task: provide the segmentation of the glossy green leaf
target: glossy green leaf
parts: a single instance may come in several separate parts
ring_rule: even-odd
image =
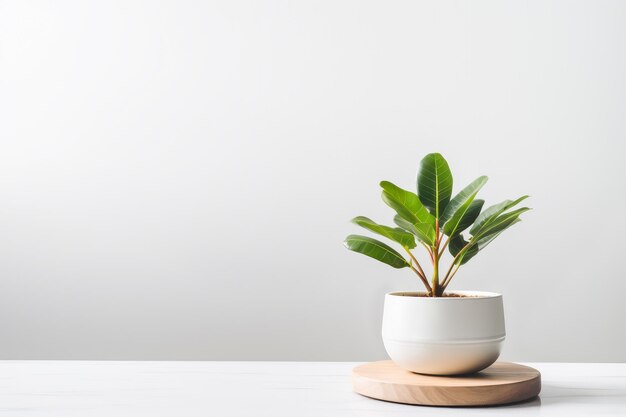
[[[383,201],[397,212],[403,218],[412,223],[430,223],[434,224],[435,219],[421,202],[416,194],[401,188],[388,181],[383,181],[379,184],[383,188],[382,197]]]
[[[461,221],[457,227],[455,234],[457,234],[463,231],[473,224],[479,215],[482,208],[484,204],[484,200],[480,199],[474,199],[470,205],[468,209],[462,218]]]
[[[458,193],[449,203],[440,219],[440,225],[443,225],[443,232],[448,235],[453,235],[456,231],[460,223],[479,190],[484,186],[488,179],[486,176],[481,176],[475,180]]]
[[[477,239],[481,239],[504,230],[519,220],[519,215],[531,209],[527,207],[524,207],[519,209],[499,215],[494,219],[483,224],[480,229],[479,228],[473,236]]]
[[[491,206],[486,209],[479,215],[474,224],[470,230],[470,234],[475,235],[478,230],[484,226],[496,219],[499,215],[513,207],[530,196],[526,195],[513,201],[509,200],[504,201],[495,205]]]
[[[435,229],[433,224],[427,223],[420,223],[414,224],[410,222],[398,215],[394,216],[394,222],[400,227],[405,230],[415,235],[419,240],[423,242],[429,246],[433,246],[435,241],[436,235]]]
[[[521,222],[521,219],[517,218],[516,219],[507,224],[506,227],[503,228],[499,231],[495,233],[485,236],[477,240],[476,246],[478,247],[478,250],[482,250],[497,237],[504,231],[513,225],[519,222]]]
[[[511,212],[502,214],[496,217],[495,220],[483,224],[483,225],[476,235],[473,236],[469,242],[470,246],[466,249],[466,253],[460,256],[456,263],[464,264],[489,244],[505,230],[522,220],[518,217],[531,208],[524,207]],[[455,256],[469,243],[459,234],[451,238],[449,245],[450,253]]]
[[[377,260],[398,269],[401,268],[408,267],[409,265],[405,258],[392,248],[385,244],[375,239],[359,235],[350,235],[345,239],[344,244],[348,249],[362,254]]]
[[[410,249],[415,248],[416,244],[413,234],[410,233],[399,228],[394,228],[382,225],[380,225],[368,218],[363,216],[353,218],[352,222],[362,227],[380,235],[388,238]]]
[[[429,209],[431,214],[438,218],[442,215],[451,197],[453,184],[453,178],[447,162],[440,153],[431,153],[422,159],[417,175],[417,190],[419,198],[424,205]]]
[[[449,246],[449,250],[452,255],[456,257],[457,255],[468,243],[461,234],[455,234],[450,240]],[[455,263],[459,263],[462,265],[469,261],[470,259],[478,253],[479,249],[477,245],[473,244],[467,248],[465,254]]]

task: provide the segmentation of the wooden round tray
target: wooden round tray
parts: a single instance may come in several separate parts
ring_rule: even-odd
[[[537,396],[541,389],[541,380],[539,371],[530,367],[508,362],[497,362],[481,372],[473,374],[457,376],[432,376],[413,373],[397,366],[391,360],[363,364],[354,368],[352,378],[354,390],[359,394],[376,399],[399,403],[436,406],[479,406],[498,405],[522,401]]]

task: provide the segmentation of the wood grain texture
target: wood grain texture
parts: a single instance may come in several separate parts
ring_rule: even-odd
[[[353,369],[352,378],[354,391],[367,397],[399,403],[435,406],[482,406],[506,404],[525,400],[537,396],[541,389],[541,374],[535,369],[527,366],[506,362],[497,362],[488,368],[478,373],[452,377],[423,375],[410,372],[397,366],[391,360],[363,364]]]

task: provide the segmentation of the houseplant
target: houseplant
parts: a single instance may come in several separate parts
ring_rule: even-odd
[[[406,257],[388,245],[376,239],[360,235],[350,235],[345,240],[344,245],[352,251],[360,253],[398,269],[407,268],[414,272],[423,284],[425,291],[390,293],[386,295],[383,319],[383,340],[388,354],[398,365],[414,372],[443,375],[463,374],[483,369],[497,360],[505,334],[502,296],[498,294],[472,291],[445,291],[457,271],[505,230],[520,221],[520,215],[530,209],[526,207],[514,208],[529,196],[505,201],[482,210],[485,201],[475,198],[487,181],[487,176],[480,176],[452,197],[453,178],[447,161],[439,153],[432,153],[422,158],[417,175],[417,193],[402,189],[388,181],[381,181],[383,201],[395,211],[394,223],[397,227],[381,225],[363,216],[353,218],[354,223],[395,243],[406,253]],[[430,277],[412,251],[419,246],[424,249],[431,264]],[[446,268],[441,267],[447,249],[453,259]]]

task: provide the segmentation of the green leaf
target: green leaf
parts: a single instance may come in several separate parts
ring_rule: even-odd
[[[491,221],[484,223],[478,233],[473,236],[469,242],[470,246],[466,250],[465,254],[462,254],[455,263],[463,265],[467,262],[480,251],[488,245],[505,230],[522,220],[518,217],[531,208],[525,207],[519,209],[497,216]],[[461,234],[457,234],[450,239],[449,248],[451,254],[456,257],[457,255],[468,243]],[[525,198],[521,198],[513,202],[508,201],[508,208],[510,208]]]
[[[457,234],[450,238],[449,249],[450,253],[455,257],[468,243],[461,234]],[[467,248],[466,253],[457,260],[456,264],[460,263],[462,265],[469,261],[470,259],[478,253],[479,249],[475,244],[473,244]]]
[[[481,228],[477,230],[474,236],[477,240],[491,235],[502,231],[519,220],[519,215],[531,209],[527,207],[525,207],[506,213],[502,214],[491,221],[484,223]]]
[[[486,176],[481,176],[475,180],[458,193],[449,203],[440,219],[440,224],[442,224],[444,233],[448,235],[453,235],[457,229],[463,217],[468,210],[477,193],[484,185],[488,179]]]
[[[401,268],[408,267],[409,263],[397,251],[385,244],[375,239],[359,235],[350,235],[345,239],[344,244],[348,249],[362,254],[377,260],[398,269]]]
[[[410,233],[398,228],[392,228],[384,225],[380,225],[368,218],[363,216],[358,216],[353,219],[352,222],[362,227],[380,235],[388,238],[400,244],[404,247],[411,249],[416,247],[414,236]]]
[[[499,231],[483,237],[476,240],[472,239],[474,241],[465,254],[460,257],[460,264],[463,265],[476,255],[480,251],[481,251],[505,230],[515,224],[522,221],[520,220],[522,219],[516,218]],[[454,256],[468,243],[464,240],[461,235],[457,235],[452,238],[449,245],[450,251]]]
[[[424,205],[429,209],[431,214],[438,218],[444,211],[451,197],[453,182],[453,178],[447,162],[440,153],[431,153],[422,159],[417,175],[417,190],[419,198]]]
[[[486,209],[479,215],[474,224],[470,230],[470,234],[475,235],[477,231],[481,228],[494,220],[501,214],[505,211],[513,207],[530,196],[526,195],[513,201],[509,200],[504,201],[495,205],[491,206]]]
[[[394,222],[403,229],[410,232],[416,236],[421,241],[425,243],[429,246],[433,246],[435,241],[436,235],[434,225],[429,223],[420,223],[414,224],[410,222],[398,215],[394,216]]]
[[[517,219],[508,225],[508,226],[496,233],[484,237],[477,240],[472,239],[472,243],[466,250],[466,251],[455,263],[460,263],[462,265],[466,263],[480,251],[482,250],[505,230],[514,224],[521,221],[521,219]],[[449,245],[450,253],[455,256],[469,243],[459,234],[458,234],[451,238]]]
[[[457,227],[455,234],[457,234],[463,231],[473,224],[479,215],[482,208],[484,204],[484,200],[480,199],[474,199],[470,205],[464,216],[462,217],[461,221]]]
[[[416,194],[401,188],[388,181],[383,181],[379,184],[383,188],[382,197],[383,201],[394,210],[402,217],[412,223],[435,223],[435,219],[428,211],[421,202]]]
[[[521,222],[521,219],[517,218],[511,222],[505,227],[498,232],[489,235],[484,237],[480,238],[476,243],[478,250],[482,250],[505,230],[512,226],[513,225],[519,222]]]

